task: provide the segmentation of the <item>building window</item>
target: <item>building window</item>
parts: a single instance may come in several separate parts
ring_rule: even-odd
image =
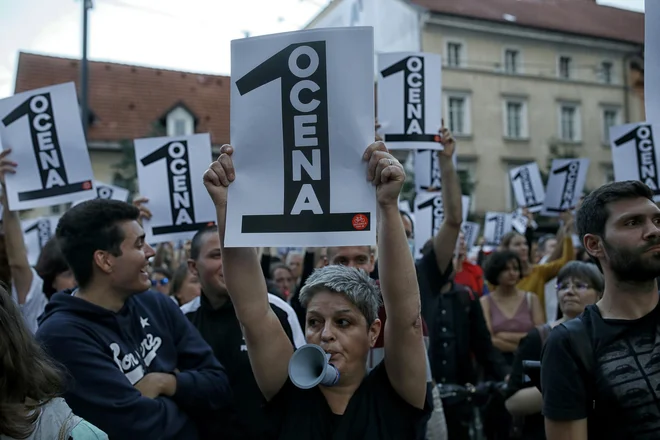
[[[463,44],[459,42],[447,42],[446,47],[447,56],[446,54],[447,62],[448,67],[460,67],[463,63]]]
[[[603,127],[603,143],[609,145],[610,139],[609,135],[610,127],[621,124],[619,118],[620,113],[619,109],[611,107],[602,109]]]
[[[506,49],[504,55],[504,60],[505,72],[509,74],[515,74],[519,73],[519,51],[514,49]]]
[[[504,129],[505,137],[512,139],[527,139],[528,135],[527,126],[527,105],[525,101],[517,100],[506,100],[504,103]]]
[[[603,184],[607,184],[615,181],[614,170],[612,165],[607,165],[603,167],[603,174],[604,180]]]
[[[603,61],[601,64],[600,75],[601,81],[606,84],[612,84],[613,82],[613,63],[609,61]]]
[[[558,69],[559,77],[563,79],[571,79],[571,67],[572,61],[570,57],[566,56],[560,56],[558,63],[559,64]]]
[[[187,110],[182,107],[177,107],[168,114],[166,123],[167,133],[168,136],[186,136],[194,133],[194,118]]]
[[[560,124],[560,131],[559,136],[562,141],[571,142],[580,142],[581,138],[580,115],[579,106],[572,104],[561,104],[559,110]]]
[[[448,128],[456,135],[468,135],[471,133],[470,112],[470,100],[468,94],[455,93],[446,96],[445,107],[445,119],[448,123]]]
[[[59,215],[63,213],[62,205],[53,205],[51,206],[50,207],[50,214],[53,215]]]
[[[186,134],[186,121],[182,119],[177,119],[175,120],[174,121],[174,136],[182,136],[188,134],[187,132]]]

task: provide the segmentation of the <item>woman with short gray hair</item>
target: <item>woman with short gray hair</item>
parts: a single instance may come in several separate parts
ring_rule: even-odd
[[[221,155],[204,174],[204,183],[216,207],[222,249],[224,278],[237,316],[243,327],[252,369],[273,420],[273,437],[280,439],[320,440],[333,438],[371,440],[416,440],[424,438],[424,425],[432,410],[431,392],[427,385],[425,345],[423,340],[420,298],[415,269],[398,206],[398,197],[405,179],[404,168],[388,151],[381,141],[368,146],[363,156],[367,166],[367,178],[374,184],[377,199],[380,288],[386,312],[384,360],[371,371],[366,370],[367,356],[382,328],[377,314],[381,296],[377,285],[366,273],[349,267],[330,266],[314,271],[301,291],[301,301],[306,307],[305,337],[308,343],[320,346],[340,375],[335,386],[318,385],[310,389],[297,388],[289,378],[288,369],[294,350],[281,325],[268,303],[265,280],[254,248],[225,248],[224,244],[227,189],[236,176],[232,160],[233,146],[222,146]]]

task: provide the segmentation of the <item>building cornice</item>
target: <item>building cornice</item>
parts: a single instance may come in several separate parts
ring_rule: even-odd
[[[640,52],[643,46],[639,44],[624,42],[572,34],[558,31],[544,30],[516,24],[497,23],[485,20],[467,18],[434,13],[426,15],[427,19],[424,23],[444,27],[453,28],[520,38],[527,40],[535,40],[567,45],[580,46],[593,50],[594,48],[625,53]]]

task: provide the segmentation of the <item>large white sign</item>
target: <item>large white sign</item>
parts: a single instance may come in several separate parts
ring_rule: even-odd
[[[418,53],[406,52],[408,53],[384,53],[378,55],[379,78],[378,83],[377,113],[384,140],[390,149],[422,149],[443,150],[439,135],[442,120],[441,105],[441,56],[436,54]]]
[[[416,150],[414,153],[414,160],[415,182],[416,191],[439,190],[442,186],[442,180],[440,164],[440,159],[438,156],[438,152],[434,150]],[[457,157],[455,153],[452,158],[455,168],[457,165]]]
[[[351,27],[294,32],[232,41],[231,141],[235,149],[233,158],[236,169],[236,179],[229,189],[228,198],[226,246],[312,246],[375,245],[376,202],[374,186],[366,180],[366,164],[362,155],[374,137],[373,32],[371,28]]]
[[[487,212],[485,217],[484,236],[487,244],[494,246],[498,245],[505,234],[512,231],[512,215],[508,213],[498,212]]]
[[[646,0],[644,13],[645,17],[645,27],[644,62],[645,66],[644,71],[646,78],[658,78],[660,74],[660,27],[657,25],[660,21],[660,3],[656,0]],[[646,120],[652,123],[656,123],[660,122],[660,82],[653,80],[644,81],[644,97],[646,112]]]
[[[73,202],[93,193],[93,173],[82,126],[74,83],[66,83],[20,93],[0,101],[0,136],[3,148],[13,150],[9,158],[18,164],[15,174],[7,174],[6,179],[8,203],[11,210],[24,210]]]
[[[102,199],[117,200],[127,202],[129,196],[129,192],[128,190],[114,185],[108,184],[98,181],[94,181],[94,187],[96,195],[95,199]],[[85,201],[91,199],[82,199],[75,202],[71,206],[75,206]]]
[[[541,214],[547,216],[559,216],[562,212],[574,209],[582,196],[586,181],[589,164],[589,159],[582,158],[580,159],[554,159],[551,168],[547,185],[545,201]]]
[[[545,192],[540,172],[537,163],[533,162],[510,170],[510,180],[515,196],[517,203],[519,207],[526,207],[531,212],[539,212],[542,208],[545,197]]]
[[[414,241],[415,239],[415,258],[422,258],[422,248],[429,239],[436,235],[444,219],[444,209],[441,192],[418,192],[414,202],[415,228]]]
[[[56,216],[52,216],[20,221],[23,233],[24,241],[27,251],[29,264],[32,266],[36,265],[42,249],[51,238],[54,237],[59,218]]]
[[[658,150],[655,146],[654,133],[660,131],[660,125],[644,123],[614,126],[610,128],[610,135],[615,181],[638,180],[644,183],[653,190],[655,202],[660,201],[660,156]]]
[[[134,140],[138,181],[141,195],[149,199],[149,208],[152,214],[152,218],[143,222],[147,242],[155,243],[190,239],[201,228],[216,221],[216,213],[215,208],[203,184],[202,176],[212,161],[211,143],[209,134],[195,134],[190,136],[147,138]]]
[[[436,235],[445,218],[444,205],[441,192],[437,191],[431,192],[421,191],[416,194],[414,205],[415,231],[415,241],[416,257],[422,257],[421,251],[425,243],[431,238]],[[470,196],[462,196],[462,220],[465,224],[469,212]]]
[[[477,241],[479,235],[480,229],[480,224],[472,222],[463,222],[461,229],[464,235],[466,246],[466,248],[468,251],[474,247]]]

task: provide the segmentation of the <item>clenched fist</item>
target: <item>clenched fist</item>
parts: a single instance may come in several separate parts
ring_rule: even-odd
[[[211,164],[203,176],[203,182],[211,198],[216,206],[226,206],[227,200],[227,193],[229,185],[235,180],[235,172],[232,159],[233,147],[229,145],[223,145],[221,149],[221,153],[218,159]]]

